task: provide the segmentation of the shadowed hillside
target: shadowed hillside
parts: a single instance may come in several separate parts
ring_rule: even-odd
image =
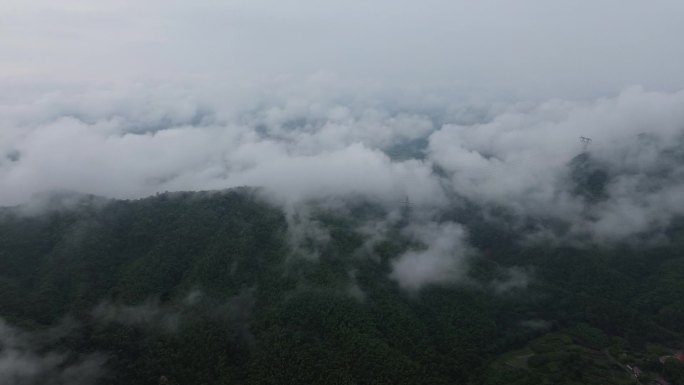
[[[37,209],[24,207],[6,208],[0,215],[0,305],[5,321],[27,334],[50,336],[15,348],[39,356],[51,351],[70,352],[50,373],[65,373],[85,366],[80,360],[97,353],[98,384],[156,383],[160,375],[177,384],[226,383],[265,384],[288,383],[392,384],[445,383],[501,384],[630,383],[602,351],[609,349],[618,359],[657,373],[662,370],[658,354],[679,347],[684,323],[684,261],[678,241],[658,246],[571,247],[519,241],[526,235],[505,224],[505,216],[485,218],[476,206],[448,213],[449,220],[462,220],[477,248],[472,252],[464,278],[454,283],[430,284],[418,290],[401,288],[393,274],[396,260],[405,253],[425,247],[402,231],[407,222],[401,219],[372,241],[364,226],[386,215],[382,207],[358,205],[345,209],[320,206],[309,211],[309,221],[327,232],[327,237],[293,235],[295,225],[281,209],[264,202],[257,190],[241,189],[220,192],[163,194],[140,200],[122,201],[76,196]],[[671,227],[671,239],[680,239],[681,228]]]

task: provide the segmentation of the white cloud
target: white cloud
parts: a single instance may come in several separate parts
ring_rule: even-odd
[[[476,119],[467,118],[468,104],[449,104],[445,98],[425,110],[420,102],[414,111],[405,102],[387,101],[367,104],[364,99],[382,100],[381,95],[348,97],[346,91],[326,93],[313,82],[292,94],[274,89],[276,96],[263,101],[257,92],[247,93],[244,101],[220,87],[195,92],[195,88],[172,84],[156,87],[100,88],[78,87],[61,91],[26,90],[18,98],[0,97],[3,129],[0,133],[0,205],[15,205],[44,190],[71,190],[121,198],[140,197],[167,190],[221,189],[243,185],[262,186],[278,202],[292,206],[304,201],[352,196],[395,205],[407,195],[420,208],[438,208],[448,204],[447,196],[462,196],[480,204],[508,207],[521,216],[544,216],[574,223],[573,232],[603,240],[618,239],[654,227],[661,228],[683,209],[684,170],[680,145],[684,132],[684,92],[649,92],[631,87],[616,97],[580,102],[553,100],[541,103],[500,105]],[[588,136],[594,139],[589,149],[591,164],[606,171],[605,200],[590,203],[576,193],[570,163],[582,150],[578,136]],[[427,148],[406,151],[419,159],[391,159],[385,151],[427,137]],[[436,164],[442,173],[432,172]]]
[[[684,213],[680,192],[684,186],[684,164],[680,148],[684,135],[684,92],[668,93],[647,92],[633,87],[613,99],[602,99],[592,102],[570,102],[550,101],[531,108],[513,106],[510,110],[494,117],[491,121],[467,126],[447,125],[431,135],[428,158],[446,170],[451,188],[457,193],[482,204],[494,204],[511,208],[523,215],[555,217],[575,223],[577,232],[589,233],[604,239],[619,239],[633,233],[647,230],[654,225],[666,225],[673,215]],[[571,161],[581,152],[580,135],[594,139],[589,148],[590,160],[605,170],[608,179],[605,188],[607,200],[588,207],[586,201],[574,194],[573,181],[569,180]]]
[[[288,201],[334,195],[355,194],[364,196],[397,198],[408,193],[423,201],[439,199],[440,189],[431,177],[429,165],[417,160],[393,162],[379,149],[425,135],[433,129],[429,120],[420,115],[392,114],[379,110],[352,111],[349,107],[324,100],[303,104],[268,107],[256,112],[220,110],[220,101],[214,100],[213,105],[204,107],[176,89],[162,87],[143,96],[137,95],[138,87],[129,91],[136,103],[126,102],[126,95],[122,90],[95,91],[92,98],[86,91],[66,92],[59,97],[42,96],[38,104],[9,103],[3,106],[9,113],[5,122],[7,130],[0,134],[0,187],[3,192],[0,204],[15,204],[42,190],[69,189],[109,196],[126,198],[143,196],[162,190],[211,189],[250,185],[265,186]]]
[[[430,223],[423,225],[415,225],[408,229],[409,235],[424,245],[425,249],[408,251],[397,258],[392,264],[392,271],[390,277],[397,281],[402,288],[409,290],[417,290],[427,285],[434,284],[447,284],[456,282],[464,279],[467,273],[467,258],[471,252],[467,243],[465,231],[461,225],[454,223]]]

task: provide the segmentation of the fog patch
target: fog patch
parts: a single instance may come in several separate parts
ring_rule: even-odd
[[[64,349],[57,349],[48,347],[49,338],[43,338],[47,335],[34,334],[21,330],[8,324],[5,320],[0,318],[0,385],[35,385],[47,383],[59,385],[89,385],[94,384],[106,374],[105,367],[106,359],[104,355],[96,354],[79,355]]]
[[[312,202],[355,199],[380,204],[389,211],[408,196],[414,208],[406,222],[431,221],[428,210],[442,211],[465,199],[483,208],[500,207],[510,211],[518,223],[536,221],[539,233],[571,241],[615,242],[656,229],[661,232],[675,216],[684,214],[683,92],[651,92],[635,86],[613,97],[573,101],[555,99],[538,102],[496,103],[472,106],[443,94],[424,102],[420,90],[399,99],[384,92],[370,93],[361,86],[358,96],[334,80],[329,84],[320,80],[305,80],[297,86],[284,82],[274,87],[272,97],[255,91],[241,96],[219,87],[195,88],[172,83],[163,86],[65,89],[57,93],[27,91],[30,95],[2,101],[4,129],[0,133],[0,154],[21,153],[11,161],[0,161],[0,205],[15,205],[45,191],[72,191],[118,198],[137,198],[164,191],[227,189],[245,185],[263,188],[270,200],[286,210],[295,245],[305,244],[308,239],[325,243],[325,230],[316,231],[300,208]],[[73,203],[45,200],[27,207],[36,212]],[[562,234],[546,225],[553,221],[565,223]],[[591,137],[592,143],[585,149],[579,136]]]
[[[442,285],[451,284],[465,279],[467,272],[467,258],[472,252],[467,243],[467,236],[465,230],[459,223],[430,223],[425,225],[409,227],[406,231],[411,238],[420,243],[423,248],[411,250],[404,253],[392,262],[392,270],[389,276],[398,282],[401,287],[407,290],[418,290],[424,286],[433,284]]]
[[[157,300],[150,299],[140,304],[134,305],[115,304],[108,302],[101,303],[94,308],[91,313],[94,319],[103,324],[113,323],[130,326],[153,329],[161,329],[167,332],[175,332],[179,329],[182,319],[181,311],[163,305]]]
[[[517,290],[521,290],[527,288],[531,280],[530,274],[520,267],[512,267],[504,270],[504,277],[495,280],[490,284],[496,293],[502,294]]]
[[[545,320],[539,319],[531,319],[529,320],[525,320],[520,322],[520,325],[526,328],[533,330],[538,330],[542,331],[549,330],[552,326],[551,322]]]

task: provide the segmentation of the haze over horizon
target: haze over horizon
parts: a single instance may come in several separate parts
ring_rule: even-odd
[[[475,92],[491,97],[538,98],[591,98],[615,95],[627,86],[640,85],[652,90],[675,91],[684,87],[684,78],[680,70],[684,56],[675,39],[683,33],[684,4],[675,0],[659,0],[648,3],[636,0],[564,1],[551,3],[540,0],[526,0],[513,3],[500,0],[478,2],[433,0],[420,2],[383,0],[371,2],[355,0],[349,2],[300,0],[285,3],[276,1],[206,0],[194,2],[152,0],[144,2],[106,0],[95,3],[82,0],[29,0],[18,2],[3,0],[0,4],[0,17],[2,21],[0,77],[4,82],[26,81],[36,86],[75,83],[104,84],[115,82],[200,82],[236,85],[267,84],[276,80],[301,79],[320,73],[333,74],[343,81],[389,89],[442,89],[459,94]]]

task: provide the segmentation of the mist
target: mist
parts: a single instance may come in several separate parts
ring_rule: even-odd
[[[5,385],[25,384],[30,385],[48,382],[61,385],[85,385],[92,384],[103,377],[106,372],[105,368],[106,356],[98,354],[90,354],[80,356],[73,352],[55,348],[50,349],[49,344],[57,335],[59,327],[40,333],[30,333],[8,325],[4,319],[0,318],[0,384]]]

